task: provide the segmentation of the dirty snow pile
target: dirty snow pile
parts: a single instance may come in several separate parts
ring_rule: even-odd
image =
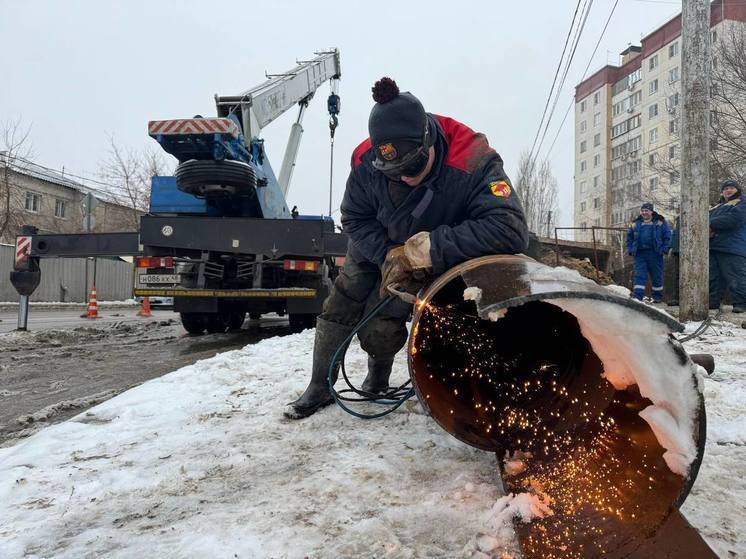
[[[501,496],[496,456],[467,446],[441,430],[413,400],[382,420],[361,421],[332,406],[301,422],[285,420],[280,411],[301,393],[310,375],[313,330],[296,335],[273,338],[202,361],[136,387],[64,423],[52,426],[10,448],[0,449],[0,557],[219,557],[497,557],[514,549],[514,542],[505,540],[485,551],[485,536],[497,538],[494,515],[485,515]],[[364,375],[366,356],[355,343],[348,352],[347,369],[359,385]],[[406,362],[402,354],[395,365],[394,380],[406,378]]]
[[[534,494],[501,495],[495,456],[466,446],[440,429],[413,400],[381,420],[361,421],[332,406],[301,422],[286,421],[280,414],[284,404],[298,396],[308,382],[314,331],[296,335],[274,338],[191,365],[122,394],[66,422],[47,428],[13,447],[0,449],[0,558],[9,559],[24,557],[210,557],[223,558],[382,557],[401,558],[460,557],[499,558],[515,552],[510,519],[526,519],[551,513],[550,505]],[[721,557],[746,556],[746,482],[742,473],[746,458],[746,330],[719,322],[699,339],[685,344],[689,353],[713,352],[717,366],[715,374],[703,381],[708,410],[708,443],[699,477],[682,511]],[[348,353],[348,370],[359,385],[364,375],[366,355],[354,344]],[[394,380],[407,376],[403,354],[395,363]]]

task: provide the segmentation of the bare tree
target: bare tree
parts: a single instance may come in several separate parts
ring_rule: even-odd
[[[162,152],[149,148],[141,152],[119,146],[111,135],[109,141],[109,152],[107,158],[100,164],[99,176],[110,185],[108,192],[113,202],[132,209],[129,224],[135,231],[139,224],[139,215],[148,211],[150,195],[150,180],[154,175],[169,174],[168,166]]]
[[[14,170],[20,170],[25,166],[28,159],[31,155],[30,135],[31,127],[23,128],[20,117],[18,120],[5,122],[0,127],[0,132],[2,136],[2,149],[0,155],[0,239],[11,237],[17,233],[23,223],[21,192],[17,187]]]
[[[746,29],[740,25],[733,25],[724,30],[725,35],[714,46],[711,97],[711,155],[712,177],[711,202],[715,201],[720,195],[718,185],[721,179],[734,178],[743,181],[746,177],[746,58],[744,54],[746,47]]]
[[[545,235],[549,236],[558,220],[558,183],[553,174],[550,162],[546,159],[537,164],[536,159],[530,157],[529,152],[525,151],[520,155],[516,184],[518,196],[522,204],[528,225],[530,230],[540,235]]]

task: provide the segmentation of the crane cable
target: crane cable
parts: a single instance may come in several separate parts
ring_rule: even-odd
[[[330,170],[329,193],[329,200],[328,215],[331,219],[332,209],[333,181],[334,146],[335,131],[338,126],[338,115],[340,111],[340,98],[336,91],[338,81],[332,78],[331,83],[332,92],[329,96],[327,102],[327,106],[330,117],[329,119],[330,139]]]

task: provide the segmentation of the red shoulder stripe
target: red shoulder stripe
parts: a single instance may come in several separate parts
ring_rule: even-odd
[[[444,132],[448,146],[448,154],[445,164],[466,172],[474,171],[474,165],[479,162],[488,151],[493,151],[484,135],[476,132],[467,126],[451,118],[439,115],[434,115]]]
[[[357,167],[361,164],[363,155],[372,148],[372,143],[369,137],[356,147],[353,152],[352,161],[353,166]]]

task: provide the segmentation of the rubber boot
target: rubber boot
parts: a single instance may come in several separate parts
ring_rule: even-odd
[[[383,394],[387,392],[389,387],[389,379],[392,369],[394,358],[380,359],[376,359],[369,355],[368,360],[368,373],[361,387],[363,391],[378,394]]]
[[[317,317],[311,380],[305,391],[298,400],[288,404],[283,412],[284,416],[290,419],[299,419],[310,416],[320,409],[333,403],[334,400],[329,390],[328,380],[329,368],[331,360],[337,350],[351,332],[353,328],[319,318]],[[338,375],[338,367],[336,367],[333,376],[334,383]]]

